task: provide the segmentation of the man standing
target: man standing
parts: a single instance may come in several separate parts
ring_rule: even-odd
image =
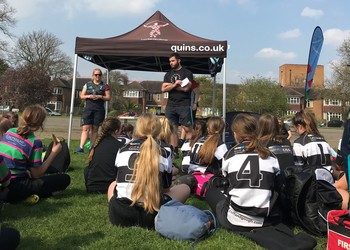
[[[172,53],[169,57],[169,61],[171,70],[165,74],[164,79],[162,86],[162,92],[168,92],[168,99],[166,108],[165,115],[173,124],[175,129],[176,135],[176,139],[172,140],[173,141],[172,145],[175,149],[174,150],[176,154],[177,148],[178,139],[177,137],[178,127],[180,124],[186,133],[186,137],[190,138],[191,136],[193,120],[192,114],[191,99],[191,89],[193,78],[192,72],[185,68],[181,64],[181,59],[179,53]]]

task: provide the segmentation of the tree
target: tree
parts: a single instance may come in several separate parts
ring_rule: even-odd
[[[2,59],[0,59],[0,77],[9,67],[9,65]]]
[[[287,103],[287,97],[283,89],[276,82],[266,78],[260,77],[254,78],[245,79],[240,89],[238,94],[235,99],[235,104],[236,110],[245,111],[256,112],[261,114],[266,113],[271,113],[275,115],[281,116],[288,108]]]
[[[15,26],[16,22],[15,18],[13,17],[15,13],[15,9],[8,5],[7,1],[5,0],[0,0],[0,33],[1,33],[10,38],[14,36],[10,33],[10,28]],[[5,40],[0,40],[0,53],[6,51],[8,44]]]
[[[213,80],[211,77],[205,76],[201,76],[199,77],[195,77],[195,81],[199,84],[200,97],[199,106],[202,108],[208,108],[212,109],[213,105],[213,101],[214,102],[215,110],[216,111],[220,114],[221,114],[222,106],[222,97],[221,99],[222,93],[222,85],[216,84],[215,93],[216,98],[213,98],[213,89],[214,85]]]
[[[0,90],[2,94],[2,102],[12,106],[13,105],[21,110],[28,105],[33,104],[38,104],[45,105],[48,100],[52,94],[52,88],[49,83],[51,78],[48,75],[40,74],[28,67],[20,67],[15,69],[11,68],[6,71],[0,78]]]
[[[329,89],[325,97],[332,97],[329,99],[336,99],[344,101],[342,102],[348,101],[348,97],[350,93],[350,38],[347,38],[337,50],[340,60],[336,62],[331,62],[331,67],[333,71],[332,79],[327,81],[327,88]]]
[[[65,54],[60,50],[59,46],[63,44],[57,37],[52,34],[45,31],[39,30],[41,31],[34,31],[30,33],[22,35],[17,41],[13,50],[10,56],[11,59],[15,65],[19,65],[27,67],[38,72],[49,76],[53,78],[61,78],[68,79],[72,77],[73,68],[71,59]]]
[[[118,71],[111,71],[109,74],[109,83],[111,95],[111,99],[109,102],[109,108],[120,111],[118,110],[123,110],[124,101],[123,94],[123,86],[127,85],[128,80],[128,76]]]

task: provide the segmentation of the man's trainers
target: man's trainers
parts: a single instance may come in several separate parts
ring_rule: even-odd
[[[38,203],[39,199],[40,199],[38,195],[34,194],[28,197],[24,200],[24,203],[28,205],[33,205],[37,203]]]
[[[84,153],[84,149],[80,147],[79,147],[74,151],[74,155],[76,153]]]

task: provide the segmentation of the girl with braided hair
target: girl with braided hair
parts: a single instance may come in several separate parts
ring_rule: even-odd
[[[57,191],[65,190],[70,183],[70,176],[64,173],[53,174],[44,176],[44,174],[54,159],[61,150],[63,146],[58,142],[53,142],[52,151],[46,160],[42,162],[42,156],[43,146],[41,140],[34,135],[34,132],[43,129],[43,125],[46,118],[46,111],[41,105],[29,105],[23,112],[20,118],[19,127],[9,129],[3,136],[0,143],[0,155],[2,155],[6,164],[11,172],[11,182],[8,189],[7,201],[11,203],[23,200],[29,197],[35,196],[35,201],[38,201],[38,197],[48,197]]]
[[[117,170],[114,165],[116,156],[118,151],[124,144],[118,140],[119,134],[120,136],[121,122],[116,118],[107,118],[103,121],[100,132],[94,144],[91,149],[90,153],[88,157],[89,165],[85,168],[84,173],[86,190],[90,193],[106,193],[108,189],[109,184],[114,181],[117,175]]]
[[[108,190],[109,212],[109,217],[112,224],[122,226],[139,226],[147,228],[154,228],[154,219],[161,205],[173,198],[181,202],[185,202],[190,193],[190,188],[186,185],[181,185],[170,188],[172,180],[172,161],[170,155],[171,153],[161,146],[157,138],[161,130],[161,124],[159,120],[155,115],[150,114],[146,114],[138,118],[135,128],[134,139],[119,150],[116,158],[115,165],[118,168],[116,181],[112,182]]]

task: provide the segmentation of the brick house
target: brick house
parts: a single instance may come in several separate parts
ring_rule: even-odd
[[[131,102],[135,103],[142,107],[143,113],[148,112],[156,114],[160,114],[165,112],[165,108],[167,101],[168,93],[162,93],[161,89],[162,81],[133,81],[124,87],[123,97]]]
[[[338,119],[343,120],[343,106],[340,100],[325,99],[321,90],[325,90],[324,85],[324,65],[318,65],[315,72],[312,89],[310,91],[309,100],[305,109],[310,111],[315,114],[315,118],[318,120],[325,120]],[[289,110],[287,111],[287,115],[296,113],[301,110],[301,106],[304,102],[305,86],[307,67],[307,65],[295,64],[284,64],[279,67],[279,83],[285,90],[288,97],[287,101],[289,105]]]
[[[49,108],[55,111],[60,112],[64,114],[69,114],[70,110],[71,96],[72,84],[72,80],[66,81],[68,80],[60,79],[58,78],[51,81],[50,84],[52,84],[53,88],[53,90],[51,98],[47,105]],[[79,95],[85,83],[91,80],[90,78],[76,78],[76,88],[74,96],[74,113],[78,112],[79,109],[80,99]]]

